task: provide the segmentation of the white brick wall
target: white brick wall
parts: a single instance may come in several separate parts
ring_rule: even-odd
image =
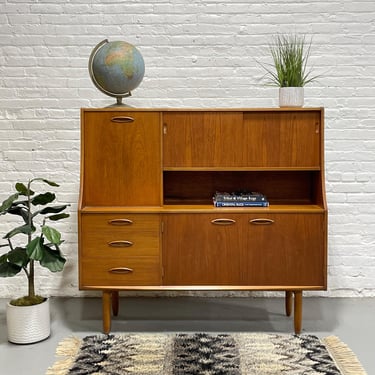
[[[305,87],[305,106],[324,106],[326,110],[326,183],[329,208],[329,292],[322,295],[341,296],[375,296],[375,1],[337,0],[333,2],[273,0],[263,1],[174,0],[166,1],[123,0],[62,1],[0,0],[0,200],[4,199],[14,182],[34,176],[43,176],[54,180],[63,186],[57,191],[60,201],[71,203],[72,217],[59,225],[66,240],[63,248],[69,260],[64,272],[53,277],[41,269],[40,291],[48,295],[80,295],[77,288],[77,233],[76,214],[79,184],[79,108],[112,105],[113,99],[105,97],[91,83],[87,68],[88,58],[93,47],[103,39],[127,41],[136,45],[143,55],[146,63],[146,75],[141,85],[127,101],[130,105],[148,107],[277,107],[277,89],[263,86],[260,81],[263,72],[255,60],[267,61],[267,45],[272,34],[295,31],[313,36],[311,64],[315,65],[315,72],[324,75],[318,82]],[[0,291],[2,297],[12,296],[25,283],[21,280],[1,278]],[[10,224],[1,220],[1,234]]]

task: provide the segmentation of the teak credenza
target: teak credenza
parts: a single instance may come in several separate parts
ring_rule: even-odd
[[[302,323],[302,294],[304,290],[325,290],[327,286],[327,211],[324,182],[324,112],[322,108],[238,109],[141,109],[115,107],[102,109],[81,109],[81,179],[78,215],[79,225],[79,287],[83,290],[101,290],[103,294],[103,332],[108,333],[111,328],[111,314],[118,315],[119,290],[248,290],[285,291],[285,313],[290,316],[294,305],[294,331],[299,334]],[[234,191],[247,189],[265,194],[270,202],[270,207],[214,208],[212,198],[216,191]]]

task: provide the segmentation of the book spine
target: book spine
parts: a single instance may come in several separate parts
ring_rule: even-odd
[[[266,198],[263,196],[221,196],[217,196],[216,199],[222,201],[233,202],[259,202],[266,201]]]
[[[236,195],[220,193],[216,193],[214,197],[217,201],[240,202],[253,201],[258,202],[263,201],[267,201],[266,197],[264,195],[260,194],[248,194]]]
[[[214,204],[215,207],[267,207],[269,206],[269,202],[268,201],[250,202],[233,202],[219,201],[215,201]]]

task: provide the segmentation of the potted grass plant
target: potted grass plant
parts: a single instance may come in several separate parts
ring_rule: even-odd
[[[26,276],[28,295],[10,301],[7,305],[7,318],[8,340],[13,343],[24,344],[41,341],[50,335],[49,299],[36,294],[35,287],[36,265],[38,264],[52,272],[62,271],[66,260],[61,252],[60,247],[62,241],[60,232],[51,226],[50,223],[69,217],[69,214],[63,212],[69,205],[50,205],[56,198],[55,194],[51,192],[35,193],[32,189],[36,183],[48,185],[52,187],[59,187],[57,183],[41,178],[33,178],[26,184],[18,182],[15,186],[15,191],[0,205],[0,215],[15,215],[19,217],[21,222],[3,236],[4,243],[0,243],[0,277],[13,277],[23,272]]]
[[[288,34],[284,35],[276,35],[269,47],[273,62],[272,64],[261,64],[265,70],[268,81],[271,85],[275,85],[279,87],[279,107],[302,107],[304,103],[304,86],[318,78],[318,76],[312,76],[312,70],[308,68],[307,64],[310,56],[311,46],[311,40],[306,42],[306,37],[293,34]]]

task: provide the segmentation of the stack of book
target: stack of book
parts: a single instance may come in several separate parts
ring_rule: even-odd
[[[216,192],[213,198],[214,206],[217,207],[268,207],[269,203],[265,195],[258,192],[244,191],[240,191],[238,192],[234,192],[230,193],[224,192]]]

